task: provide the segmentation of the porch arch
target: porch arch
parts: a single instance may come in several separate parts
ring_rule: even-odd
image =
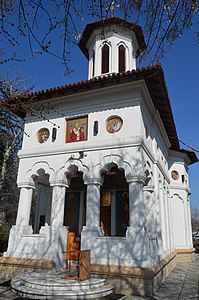
[[[41,172],[45,172],[44,173],[49,175],[49,181],[50,183],[54,181],[55,177],[55,172],[53,168],[49,166],[49,165],[47,162],[43,161],[41,162],[37,162],[34,164],[33,164],[32,168],[27,171],[24,177],[24,181],[22,182],[18,182],[18,187],[22,187],[25,186],[35,188],[35,183],[34,179],[39,176]]]
[[[59,169],[58,172],[57,177],[56,175],[58,181],[61,180],[61,181],[66,180],[67,175],[71,175],[72,174],[75,167],[81,172],[83,173],[83,180],[86,181],[86,180],[89,176],[89,168],[83,164],[83,162],[79,159],[68,159],[64,165],[64,166]]]
[[[128,178],[132,177],[133,175],[133,171],[131,165],[127,162],[123,160],[121,156],[117,155],[106,155],[101,159],[100,163],[96,164],[93,169],[94,177],[99,178],[101,177],[101,173],[104,172],[109,171],[109,170],[113,164],[118,166],[118,169],[123,169],[127,180],[128,182]]]

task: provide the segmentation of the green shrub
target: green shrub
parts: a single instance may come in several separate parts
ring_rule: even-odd
[[[7,250],[8,240],[9,236],[8,233],[2,232],[0,232],[0,253],[2,253],[6,251]]]
[[[199,253],[199,242],[197,242],[193,244],[194,248],[195,248],[197,253]]]

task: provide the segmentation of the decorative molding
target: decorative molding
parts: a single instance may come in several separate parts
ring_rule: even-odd
[[[34,184],[30,182],[18,182],[17,184],[18,188],[23,188],[32,189],[36,189]]]
[[[129,183],[138,183],[145,184],[146,178],[147,177],[140,175],[142,176],[128,176],[126,177],[126,181]]]
[[[143,191],[147,191],[153,193],[155,189],[155,186],[153,185],[148,185],[143,187]]]
[[[103,184],[103,178],[86,178],[84,182],[85,185],[98,185],[102,186]]]
[[[55,186],[64,187],[68,188],[69,186],[69,184],[67,180],[58,180],[60,179],[50,182],[50,186],[53,187]]]
[[[143,144],[143,140],[141,136],[131,136],[133,137],[122,138],[118,138],[116,143],[115,139],[114,146],[111,138],[107,140],[91,141],[87,141],[79,143],[77,143],[63,144],[62,146],[52,145],[44,149],[38,148],[40,149],[19,150],[19,159],[26,158],[42,156],[56,156],[62,154],[79,154],[79,152],[83,150],[84,152],[93,151],[100,151],[112,149],[118,149],[128,147],[135,147],[140,146]]]

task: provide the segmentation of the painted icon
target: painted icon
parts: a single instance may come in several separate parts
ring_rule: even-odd
[[[76,142],[83,141],[87,140],[87,122],[88,118],[86,117],[81,117],[83,118],[68,119],[67,122],[66,142],[68,143],[71,142]]]
[[[171,176],[173,180],[178,180],[179,179],[179,175],[177,171],[175,171],[175,170],[171,172]]]
[[[109,133],[113,133],[117,132],[122,128],[123,124],[123,123],[122,119],[118,116],[111,116],[113,117],[109,117],[107,120],[106,125],[106,129]]]
[[[43,128],[39,130],[37,135],[37,139],[39,143],[45,143],[48,139],[50,135],[50,133],[48,129],[47,128]]]

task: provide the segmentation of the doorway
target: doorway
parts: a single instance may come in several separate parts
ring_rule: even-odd
[[[125,177],[123,169],[118,169],[117,165],[112,164],[110,170],[102,173],[104,177],[104,183],[101,189],[100,208],[100,219],[101,227],[103,228],[105,236],[125,236],[128,224],[129,214],[129,205],[128,184]]]

